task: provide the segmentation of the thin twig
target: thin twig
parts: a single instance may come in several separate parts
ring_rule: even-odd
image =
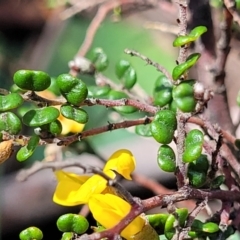
[[[173,34],[176,35],[178,34],[179,30],[179,29],[176,25],[172,25],[160,22],[153,22],[149,21],[144,24],[144,28],[149,29],[159,30],[160,31]]]
[[[232,28],[232,22],[233,18],[231,14],[228,9],[225,6],[223,9],[223,19],[221,23],[220,22],[221,35],[219,40],[217,44],[217,56],[214,71],[215,78],[220,84],[224,84],[225,76],[225,67],[228,55],[230,51],[230,46],[229,46],[231,38]]]
[[[184,141],[186,132],[185,129],[185,125],[187,120],[186,116],[188,116],[186,114],[179,111],[177,111],[177,123],[178,121],[177,128],[178,136],[176,140],[177,154],[176,164],[178,168],[177,169],[175,173],[176,175],[178,188],[180,188],[187,184],[188,184],[186,168],[186,166],[182,159],[182,157],[184,150]]]
[[[95,79],[96,85],[100,86],[104,86],[106,85],[110,86],[110,88],[115,90],[119,90],[127,94],[128,97],[134,100],[140,100],[144,102],[144,103],[148,103],[150,98],[142,88],[141,88],[137,83],[131,91],[124,88],[122,84],[120,85],[115,83],[111,80],[105,76],[101,73],[96,73],[95,75]]]
[[[101,105],[107,107],[128,106],[132,106],[142,111],[148,112],[154,114],[159,110],[159,108],[146,103],[142,103],[138,100],[130,99],[122,98],[124,99],[113,100],[94,98],[86,98],[83,102],[78,105],[79,107],[84,106],[90,106]],[[65,100],[59,99],[56,100],[54,99],[51,100],[40,96],[36,94],[36,93],[32,91],[29,91],[24,94],[21,95],[25,101],[30,102],[36,103],[39,107],[50,106],[57,106],[62,105],[67,103]]]
[[[85,56],[90,47],[92,43],[97,30],[99,27],[101,23],[105,18],[107,13],[114,8],[118,6],[119,6],[120,2],[117,0],[115,1],[109,1],[100,6],[96,14],[88,28],[87,32],[86,33],[84,41],[79,50],[77,54],[77,56]]]
[[[30,168],[21,170],[17,175],[17,177],[16,177],[18,181],[24,181],[30,177],[32,175],[44,169],[48,169],[50,168],[54,170],[67,168],[68,167],[77,167],[82,169],[84,173],[92,173],[92,167],[89,167],[84,165],[80,163],[79,159],[73,159],[69,160],[62,161],[44,162],[40,162],[38,161],[33,164]]]
[[[171,74],[162,66],[160,64],[153,61],[147,57],[136,51],[128,49],[125,49],[124,52],[129,55],[138,57],[145,61],[148,64],[154,66],[157,70],[158,71],[162,72],[167,78],[173,82],[173,79]]]
[[[58,144],[59,146],[64,145],[69,145],[69,144],[78,140],[81,140],[87,137],[96,135],[102,133],[118,129],[122,128],[126,128],[139,125],[146,124],[150,123],[152,120],[152,118],[146,117],[145,118],[136,120],[131,120],[125,121],[118,123],[109,123],[108,125],[101,127],[84,131],[84,132],[69,136],[62,139],[61,140]]]
[[[65,20],[75,15],[76,14],[81,12],[92,7],[97,6],[97,5],[105,2],[109,0],[94,0],[88,1],[82,0],[78,1],[74,2],[72,6],[64,10],[60,15],[61,19],[64,20]]]
[[[179,35],[181,35],[183,36],[187,34],[187,1],[185,0],[178,0],[177,2],[179,6],[179,17],[178,21],[179,31]],[[180,63],[180,64],[186,61],[187,58],[188,46],[184,46],[180,48],[178,59],[178,63]]]

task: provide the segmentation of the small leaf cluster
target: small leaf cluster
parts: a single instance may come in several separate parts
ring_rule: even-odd
[[[188,221],[189,215],[187,208],[178,208],[172,213],[162,213],[147,215],[146,216],[151,226],[157,231],[160,236],[164,234],[164,235],[168,240],[172,239],[176,232],[176,223],[178,223],[178,226],[182,229],[186,228],[186,225]],[[203,222],[197,219],[194,219],[193,222],[188,230],[187,234],[186,239],[207,239],[205,238],[213,239],[217,237],[219,233],[224,234],[224,240],[232,234],[233,234],[234,230],[230,225],[227,230],[223,232],[219,228],[218,224],[212,221]]]

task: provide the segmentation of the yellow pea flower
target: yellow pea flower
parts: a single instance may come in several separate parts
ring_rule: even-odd
[[[57,171],[56,173],[58,184],[53,197],[53,201],[61,205],[67,206],[71,206],[83,204],[87,204],[90,198],[93,194],[99,194],[103,192],[110,192],[107,184],[107,180],[101,176],[96,174],[90,177],[83,176],[79,176],[75,174],[69,173],[62,171]],[[131,179],[130,174],[135,168],[135,160],[131,152],[127,150],[123,149],[119,150],[112,155],[107,162],[103,170],[104,173],[112,179],[114,179],[116,175],[112,170],[114,170],[120,174],[127,179]]]
[[[133,180],[132,179],[130,175],[135,169],[136,165],[136,162],[134,157],[130,151],[125,149],[124,149],[116,151],[111,157],[110,157],[105,166],[103,170],[104,172],[108,170],[114,170],[120,174],[125,178],[129,180]]]
[[[115,195],[109,194],[95,194],[90,197],[89,202],[89,207],[92,213],[95,220],[100,223],[103,227],[107,228],[111,228],[113,227],[118,223],[130,212],[131,206],[130,204],[121,198]],[[126,239],[129,240],[134,238],[134,235],[138,234],[142,230],[145,225],[145,221],[142,217],[138,216],[122,231],[120,235]]]

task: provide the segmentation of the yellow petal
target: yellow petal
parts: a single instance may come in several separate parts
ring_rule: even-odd
[[[72,120],[66,118],[62,116],[63,117],[58,118],[59,122],[60,121],[62,125],[62,133],[60,134],[64,135],[70,133],[68,132],[77,133],[82,132],[82,129],[83,131],[85,125],[83,124],[78,123]]]
[[[79,188],[79,184],[74,182],[63,181],[58,184],[54,193],[53,200],[56,203],[60,205],[67,206],[74,206],[82,204],[82,202],[78,200],[78,195],[77,195]]]
[[[121,149],[121,150],[116,151],[109,159],[106,164],[103,170],[104,172],[108,170],[114,170],[120,174],[125,178],[129,180],[131,180],[132,179],[130,175],[135,169],[136,163],[135,159],[131,152],[130,151],[125,149]]]
[[[90,177],[91,176],[80,176],[76,174],[72,173],[65,172],[61,170],[55,171],[55,173],[58,182],[59,182],[54,193],[53,200],[56,203],[65,206],[73,206],[78,205],[83,203],[78,199],[78,192],[83,183],[87,181]]]
[[[73,173],[67,172],[60,170],[58,170],[54,172],[58,182],[63,181],[73,181],[79,183],[79,187],[90,178],[90,176],[84,175],[78,175]]]
[[[70,119],[65,118],[61,113],[58,119],[61,122],[62,126],[62,130],[61,134],[64,135],[65,135],[71,132],[74,133],[78,133],[82,132],[82,131],[84,128],[85,124],[78,123]],[[55,106],[59,111],[60,109],[60,107],[62,106]]]
[[[121,221],[121,219],[127,215],[131,208],[130,204],[125,201],[122,199],[114,195],[110,194],[95,194],[90,198],[89,203],[89,207],[96,221],[97,221],[103,226],[106,228],[110,228],[114,226]],[[133,236],[142,230],[142,229],[145,224],[145,220],[142,218],[138,216],[121,232],[121,236],[122,236],[127,239],[131,239],[131,236]]]
[[[80,188],[78,192],[78,199],[84,203],[88,203],[90,197],[94,194],[98,194],[103,192],[107,187],[107,180],[102,177],[101,176],[96,174],[97,175],[94,175],[85,182]],[[112,178],[116,176],[115,175],[112,171],[109,170],[105,172],[108,176]]]

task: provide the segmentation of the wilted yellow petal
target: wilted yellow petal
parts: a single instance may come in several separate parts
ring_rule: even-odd
[[[120,174],[125,178],[129,180],[131,180],[132,179],[130,175],[135,169],[136,163],[135,159],[131,152],[130,151],[125,149],[121,149],[121,150],[116,151],[109,159],[106,164],[103,170],[104,172],[108,170],[114,170]]]
[[[110,228],[114,226],[121,221],[123,217],[127,215],[131,208],[130,204],[119,197],[111,194],[94,194],[89,200],[89,207],[96,221],[97,221],[103,226],[106,228]],[[141,231],[145,224],[145,220],[139,216],[134,219],[121,233],[121,234],[124,238],[129,239],[136,234]]]

